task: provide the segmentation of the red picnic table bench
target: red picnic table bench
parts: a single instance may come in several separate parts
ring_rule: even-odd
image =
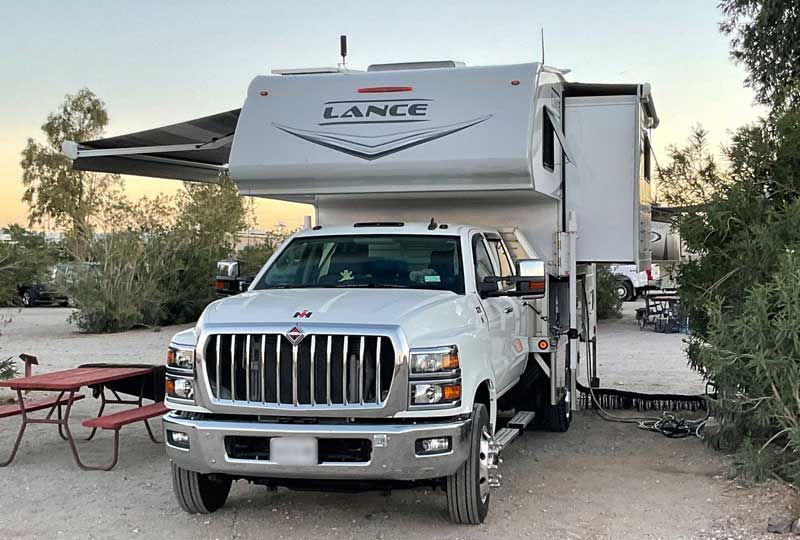
[[[117,464],[119,457],[119,430],[126,425],[141,421],[145,423],[149,437],[155,443],[161,443],[154,436],[148,420],[165,414],[168,410],[163,403],[163,396],[154,396],[155,402],[147,405],[142,403],[147,376],[152,375],[158,366],[117,367],[106,365],[95,365],[23,377],[0,382],[0,386],[9,388],[16,391],[18,398],[16,403],[0,407],[0,419],[20,415],[22,420],[16,440],[10,456],[6,461],[0,463],[0,467],[9,465],[15,458],[28,424],[57,424],[60,437],[69,443],[75,461],[83,470],[110,470]],[[74,438],[69,427],[69,420],[73,404],[85,397],[77,392],[83,387],[93,387],[96,397],[101,397],[102,402],[97,417],[84,421],[83,426],[93,429],[87,439],[91,439],[98,429],[114,430],[114,450],[112,462],[106,466],[89,466],[81,461]],[[110,384],[129,382],[138,378],[140,381],[138,399],[124,399],[112,388],[113,398],[106,397],[106,387]],[[35,400],[23,400],[23,393],[31,391],[58,392],[56,396]],[[135,407],[103,416],[106,404],[131,404]],[[49,410],[45,417],[31,417],[28,413]]]

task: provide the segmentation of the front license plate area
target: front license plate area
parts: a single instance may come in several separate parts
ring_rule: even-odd
[[[310,437],[278,437],[270,439],[270,461],[280,465],[299,466],[318,465],[318,442],[316,438]]]

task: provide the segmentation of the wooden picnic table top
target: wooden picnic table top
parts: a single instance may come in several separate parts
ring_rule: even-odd
[[[30,377],[21,377],[0,382],[0,387],[8,387],[14,390],[61,391],[77,390],[82,387],[96,385],[131,377],[146,375],[152,372],[156,366],[151,367],[92,367],[76,368],[34,375]]]

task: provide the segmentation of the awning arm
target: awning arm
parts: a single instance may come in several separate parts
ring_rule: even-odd
[[[62,152],[68,157],[73,160],[80,158],[116,156],[138,154],[159,154],[173,152],[182,152],[198,150],[212,150],[226,145],[231,143],[233,139],[234,134],[230,134],[223,137],[213,139],[210,141],[198,143],[136,147],[101,149],[81,148],[77,142],[71,141],[64,141],[62,144]]]
[[[565,155],[567,161],[574,163],[571,152],[567,144],[566,137],[560,126],[556,121],[555,115],[548,105],[543,105],[544,113],[548,115],[555,134]]]

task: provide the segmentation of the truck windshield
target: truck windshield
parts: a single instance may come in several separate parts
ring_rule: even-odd
[[[260,279],[254,289],[287,288],[334,288],[373,287],[447,290],[460,294],[464,294],[464,280],[459,238],[434,235],[354,235],[299,238],[292,240]]]

